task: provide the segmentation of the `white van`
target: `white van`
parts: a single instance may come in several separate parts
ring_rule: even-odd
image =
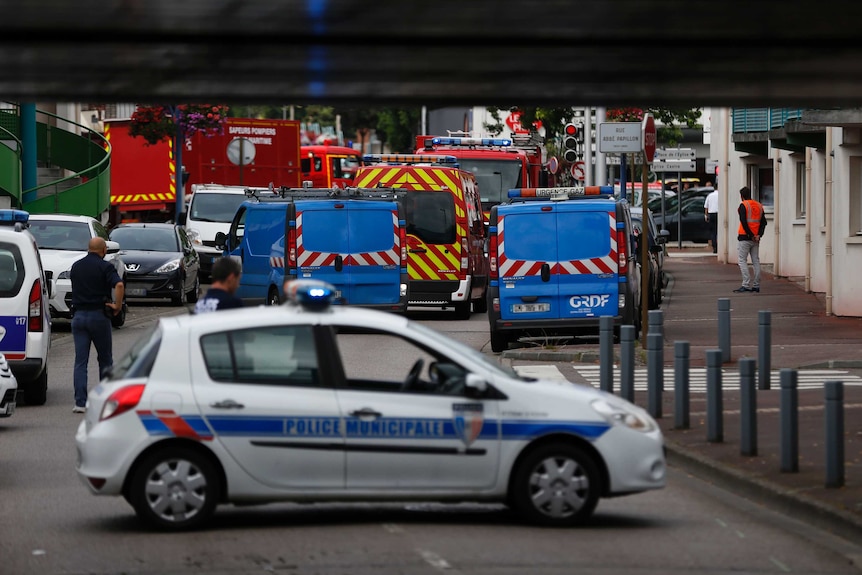
[[[216,247],[215,237],[218,232],[228,233],[234,216],[238,207],[246,199],[245,186],[230,186],[211,183],[193,185],[186,211],[180,214],[177,222],[185,227],[200,260],[200,273],[206,277],[210,275],[214,261],[222,256],[222,250]]]

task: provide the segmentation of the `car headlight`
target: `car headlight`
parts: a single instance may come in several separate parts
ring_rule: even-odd
[[[614,425],[622,425],[641,432],[650,432],[657,428],[653,419],[641,409],[629,403],[607,399],[597,399],[592,402],[591,406],[595,411]]]
[[[168,262],[162,265],[162,266],[155,270],[155,273],[169,273],[177,270],[180,266],[181,261],[180,259],[176,259]]]
[[[55,279],[61,280],[65,280],[70,279],[70,270],[66,270],[57,275],[59,276]]]

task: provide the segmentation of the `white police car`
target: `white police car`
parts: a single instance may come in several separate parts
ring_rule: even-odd
[[[10,417],[15,411],[17,403],[16,399],[18,386],[17,381],[8,364],[4,355],[0,352],[0,418]]]
[[[204,526],[218,503],[246,504],[279,501],[405,501],[410,500],[507,502],[531,522],[559,527],[579,523],[590,517],[600,497],[628,494],[664,487],[666,470],[661,431],[645,411],[613,395],[568,382],[527,380],[484,355],[402,316],[346,306],[328,306],[333,287],[313,280],[297,280],[288,291],[293,304],[164,318],[115,365],[113,373],[90,392],[87,413],[77,432],[78,474],[95,495],[123,495],[145,522],[165,530]]]
[[[25,401],[31,405],[42,405],[46,402],[48,377],[47,368],[51,336],[51,328],[48,306],[49,295],[40,257],[34,238],[27,230],[29,213],[25,211],[9,209],[0,209],[0,350],[16,378]]]

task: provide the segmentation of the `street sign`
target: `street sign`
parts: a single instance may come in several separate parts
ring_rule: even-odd
[[[657,161],[653,162],[651,168],[654,172],[661,173],[692,172],[696,171],[696,161],[684,161]]]
[[[655,161],[672,160],[692,160],[696,159],[696,150],[689,148],[670,148],[666,149],[656,149],[654,159]]]
[[[621,153],[642,152],[642,136],[641,129],[642,127],[640,122],[606,122],[604,123],[599,123],[599,152],[604,153]]]
[[[579,181],[584,181],[586,178],[586,167],[584,161],[579,161],[572,164],[571,169],[571,174],[573,178]]]
[[[651,114],[647,114],[644,118],[641,131],[642,133],[643,151],[646,163],[652,163],[656,150],[657,139],[655,123],[653,116]]]
[[[548,170],[551,174],[556,175],[559,169],[559,161],[556,156],[552,156],[548,161]]]
[[[709,174],[713,174],[718,175],[718,169],[720,164],[719,160],[711,159],[707,159],[705,163],[705,171]]]

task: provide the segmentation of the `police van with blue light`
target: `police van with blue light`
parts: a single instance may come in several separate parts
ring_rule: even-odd
[[[118,361],[110,375],[90,392],[86,414],[76,433],[78,475],[93,495],[123,495],[143,522],[166,531],[206,527],[218,504],[257,504],[280,501],[419,501],[508,503],[531,523],[565,527],[587,521],[601,498],[663,488],[666,471],[662,433],[654,420],[640,407],[589,386],[524,378],[489,357],[404,316],[349,306],[332,305],[335,287],[315,280],[295,280],[286,287],[286,305],[228,310],[215,314],[164,317]]]
[[[589,186],[565,188],[534,188],[509,190],[509,202],[492,208],[489,221],[489,254],[491,273],[488,301],[491,347],[494,352],[505,351],[510,343],[522,337],[556,335],[564,337],[597,333],[601,316],[613,316],[617,335],[621,325],[634,325],[639,330],[640,278],[631,218],[627,202],[614,198],[612,187]]]
[[[408,286],[406,224],[400,200],[404,193],[386,189],[338,188],[326,189],[306,188],[247,189],[247,198],[238,207],[227,233],[216,233],[216,243],[224,249],[224,254],[239,260],[243,268],[237,295],[247,304],[277,305],[285,298],[282,292],[284,281],[294,279],[318,279],[335,285],[339,303],[364,306],[396,312],[406,311]]]
[[[17,386],[27,404],[40,406],[46,402],[48,376],[47,369],[51,335],[48,288],[35,238],[27,231],[29,224],[29,212],[13,209],[0,209],[0,350],[17,381]],[[8,413],[14,410],[15,394],[6,390],[3,395],[0,411]]]

